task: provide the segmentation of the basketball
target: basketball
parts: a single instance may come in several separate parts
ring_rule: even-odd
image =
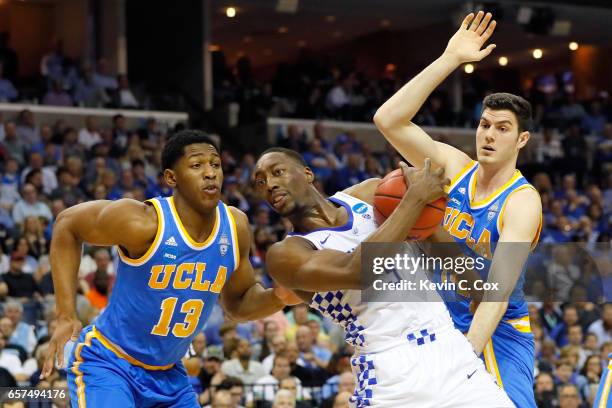
[[[374,197],[374,211],[376,223],[380,226],[391,214],[400,202],[407,189],[401,169],[396,169],[386,175],[376,189]],[[430,236],[436,229],[443,219],[446,203],[446,198],[441,198],[425,205],[418,219],[413,228],[406,237],[411,240],[423,240]]]

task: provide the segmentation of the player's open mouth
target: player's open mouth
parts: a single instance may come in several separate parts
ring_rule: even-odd
[[[481,149],[493,152],[496,150],[493,147],[489,146],[485,146]]]
[[[278,194],[272,197],[272,206],[275,208],[279,208],[283,206],[285,202],[286,194]]]
[[[203,191],[208,194],[216,194],[219,190],[219,188],[215,185],[210,185],[203,188]]]

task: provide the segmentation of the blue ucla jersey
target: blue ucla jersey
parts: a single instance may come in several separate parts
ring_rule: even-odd
[[[480,272],[482,278],[486,279],[492,261],[492,257],[503,227],[503,214],[510,195],[517,191],[528,188],[533,188],[517,169],[512,178],[496,191],[484,200],[478,202],[472,201],[476,191],[476,177],[479,166],[478,162],[472,161],[456,176],[449,188],[449,196],[443,223],[444,228],[458,243],[462,244],[465,253],[471,256],[479,256],[483,258],[485,267]],[[508,307],[503,319],[521,332],[528,332],[528,311],[522,290],[524,279],[524,269],[510,298]],[[470,299],[456,293],[454,301],[447,303],[456,326],[464,332],[468,330],[473,316],[469,309]],[[537,244],[541,223],[532,245]]]
[[[214,227],[206,242],[199,243],[189,236],[177,213],[172,197],[165,198],[159,197],[146,202],[155,208],[158,219],[158,228],[154,242],[146,253],[138,259],[131,259],[119,248],[120,259],[117,274],[109,304],[97,320],[93,329],[105,346],[133,364],[149,369],[167,369],[180,360],[186,353],[194,335],[201,331],[211,312],[223,287],[239,263],[239,249],[235,221],[228,207],[220,201],[217,206]]]

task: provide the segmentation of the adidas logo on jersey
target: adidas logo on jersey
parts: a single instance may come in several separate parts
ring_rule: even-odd
[[[172,246],[177,247],[175,246],[179,246],[178,245],[174,237],[175,236],[171,236],[170,238],[165,241],[165,245]]]
[[[466,190],[464,187],[462,187],[458,189],[459,193],[461,194],[465,194]]]

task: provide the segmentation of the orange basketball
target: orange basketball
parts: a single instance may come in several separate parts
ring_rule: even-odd
[[[381,225],[391,214],[395,209],[404,195],[407,189],[401,169],[396,169],[385,176],[375,191],[374,200],[374,214],[377,225]],[[443,219],[446,205],[446,198],[440,198],[424,207],[419,217],[412,230],[407,234],[407,238],[411,240],[423,240],[430,236],[436,229]]]

